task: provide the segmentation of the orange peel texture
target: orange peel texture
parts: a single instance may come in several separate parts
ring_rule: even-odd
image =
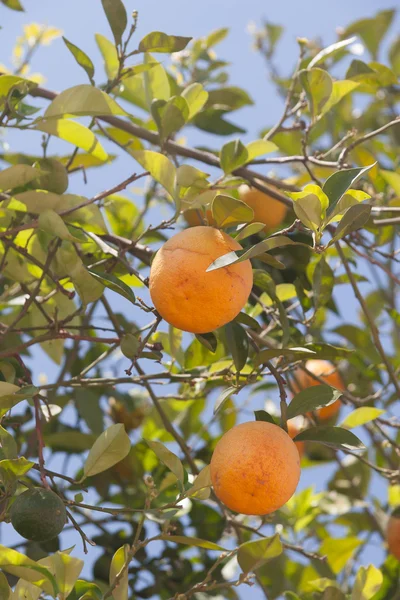
[[[167,322],[179,329],[194,333],[207,333],[224,325],[236,317],[245,305],[253,285],[252,263],[248,260],[213,271],[205,272],[211,263],[228,252],[243,249],[240,245],[227,234],[212,227],[198,226],[179,232],[168,240],[157,253],[152,263],[150,275],[150,295],[156,309]]]
[[[279,426],[263,421],[252,421],[235,426],[222,436],[215,448],[211,461],[211,478],[215,493],[220,500],[230,509],[239,513],[251,515],[263,515],[271,513],[282,507],[295,492],[300,476],[300,459],[298,450],[288,434]]]

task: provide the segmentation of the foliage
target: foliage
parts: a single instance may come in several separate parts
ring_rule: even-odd
[[[42,544],[21,539],[0,548],[0,598],[97,599],[223,597],[237,599],[243,586],[259,585],[267,598],[374,600],[400,598],[400,563],[386,550],[385,529],[389,513],[400,503],[399,339],[397,230],[400,207],[399,139],[400,47],[398,38],[385,51],[394,10],[350,24],[331,46],[299,37],[299,58],[289,77],[276,67],[282,27],[268,23],[254,33],[255,49],[261,53],[285,108],[277,124],[264,123],[257,139],[247,143],[236,111],[253,103],[247,91],[229,84],[228,64],[214,50],[229,32],[221,28],[200,39],[152,31],[139,40],[136,30],[137,13],[128,14],[121,0],[101,0],[111,37],[95,35],[106,73],[72,40],[63,38],[66,64],[80,66],[88,81],[57,93],[40,87],[44,76],[29,72],[33,52],[62,34],[58,29],[31,23],[15,44],[13,69],[0,75],[0,122],[10,144],[1,150],[0,265],[0,511],[4,540],[14,539],[9,513],[17,496],[33,485],[52,489],[66,505],[68,520],[60,537]],[[244,310],[226,328],[193,337],[165,324],[153,308],[147,291],[149,268],[155,252],[174,230],[187,226],[181,213],[193,207],[202,219],[209,209],[216,225],[241,241],[244,249],[216,259],[208,271],[252,258],[255,287]],[[301,486],[284,508],[263,519],[235,515],[218,503],[210,487],[209,462],[218,437],[247,416],[249,401],[257,419],[287,425],[287,419],[304,415],[306,427],[295,439],[307,441],[302,473],[332,473],[324,490]],[[292,397],[293,373],[315,357],[337,365],[346,383],[340,423],[319,423],[316,410],[337,400],[340,392],[323,382]],[[239,194],[243,182],[286,204],[289,211],[280,231],[264,231]],[[130,171],[91,198],[67,191],[124,155],[132,161]],[[80,578],[84,564],[79,546],[66,548],[64,532],[72,531],[93,564],[92,545],[98,546],[91,580]],[[213,134],[202,149],[188,147],[181,142],[188,127]],[[39,142],[34,156],[19,150],[13,140],[14,129]],[[48,382],[37,370],[44,351],[55,366]],[[17,0],[2,0],[2,11],[27,9]],[[365,45],[367,59],[353,58],[354,41]],[[57,138],[71,145],[67,155],[59,155]],[[373,547],[374,566],[363,561]],[[279,408],[268,400],[279,392]]]

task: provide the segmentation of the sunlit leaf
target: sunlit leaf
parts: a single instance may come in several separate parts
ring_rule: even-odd
[[[357,427],[361,426],[365,424],[374,420],[385,412],[385,410],[372,407],[361,407],[354,410],[340,423],[340,427],[351,429]]]
[[[65,119],[58,119],[56,120],[42,121],[36,122],[34,129],[44,132],[50,135],[58,137],[68,142],[92,155],[102,161],[108,160],[108,155],[96,137],[90,129],[77,122]]]
[[[341,396],[341,392],[327,385],[323,384],[310,387],[301,391],[294,396],[287,408],[287,418],[290,419],[298,415],[305,415],[306,413],[328,405],[333,403]]]
[[[184,471],[182,463],[178,457],[161,443],[156,441],[146,440],[146,442],[148,445],[162,462],[171,470],[179,481],[183,484],[184,478]]]
[[[95,71],[94,66],[91,60],[87,55],[87,54],[63,36],[62,38],[67,47],[70,51],[74,57],[76,61],[86,72],[91,82],[93,82],[94,72]]]
[[[125,7],[122,0],[101,0],[102,2],[103,8],[112,31],[114,36],[115,41],[117,45],[121,44],[122,40],[122,36],[127,26],[127,15]]]
[[[305,430],[298,434],[294,439],[296,441],[304,441],[308,440],[313,441],[317,441],[333,448],[339,449],[343,448],[352,450],[359,449],[364,449],[364,444],[351,432],[341,427],[333,427],[326,426],[322,427],[312,427]]]
[[[114,588],[112,594],[112,598],[115,600],[128,600],[129,596],[129,587],[128,578],[129,572],[127,567],[122,576],[118,581],[118,584],[114,586],[115,579],[122,569],[127,563],[129,559],[129,545],[125,544],[115,552],[111,561],[109,579],[110,586]]]
[[[191,37],[185,37],[170,35],[157,31],[155,31],[148,34],[140,41],[138,49],[142,52],[153,51],[151,52],[171,53],[183,50],[191,40]]]

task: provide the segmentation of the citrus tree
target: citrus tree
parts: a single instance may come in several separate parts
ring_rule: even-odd
[[[143,598],[186,599],[257,597],[314,600],[388,600],[400,598],[400,477],[399,246],[396,234],[400,220],[399,117],[400,38],[386,37],[395,13],[388,10],[349,25],[330,46],[300,37],[292,73],[280,73],[274,55],[283,28],[268,22],[253,33],[256,52],[260,52],[283,103],[279,121],[261,123],[258,137],[249,143],[234,111],[253,103],[246,90],[229,85],[229,65],[214,49],[229,31],[221,28],[200,39],[150,31],[142,40],[136,33],[138,14],[128,14],[121,0],[101,0],[111,35],[95,35],[105,72],[97,68],[84,50],[65,38],[65,64],[79,63],[89,81],[55,93],[28,69],[34,50],[61,34],[55,28],[27,24],[14,50],[14,70],[3,67],[0,79],[0,120],[3,131],[0,219],[0,512],[1,516],[0,599],[4,600],[51,598],[83,600]],[[85,182],[110,165],[110,184],[92,197],[83,196]],[[198,128],[208,142],[196,149],[185,144],[185,128]],[[43,351],[55,365],[47,379],[40,376]],[[3,10],[23,10],[19,0],[2,0]],[[19,140],[36,140],[37,152],[28,155]],[[365,61],[356,57],[361,43],[365,48]]]

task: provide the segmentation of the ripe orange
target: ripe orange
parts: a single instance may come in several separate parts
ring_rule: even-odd
[[[340,390],[345,390],[345,385],[341,376],[334,366],[329,362],[325,360],[308,360],[305,365],[306,369],[315,375],[322,378],[325,383]],[[292,384],[294,393],[298,392],[309,387],[320,385],[320,382],[299,368],[294,373],[294,380]],[[316,411],[317,416],[321,421],[325,421],[337,415],[341,406],[340,399],[328,406],[322,407]]]
[[[276,228],[284,221],[287,211],[286,205],[272,197],[254,188],[251,188],[246,185],[242,185],[239,189],[239,193],[240,199],[253,209],[254,213],[254,222],[264,223],[266,225],[265,230],[274,229]]]
[[[262,421],[252,421],[235,426],[222,436],[215,448],[211,461],[211,478],[215,493],[220,500],[230,509],[242,514],[257,515],[264,515],[275,511],[284,505],[295,492],[300,476],[300,460],[297,448],[287,433],[277,425]]]
[[[297,417],[293,419],[292,419],[287,422],[288,432],[289,435],[292,440],[299,433],[301,429],[296,421]],[[294,442],[298,450],[300,458],[303,456],[305,448],[305,442],[301,441],[297,441],[299,442]]]
[[[205,271],[215,259],[234,250],[240,250],[241,246],[227,234],[212,227],[198,226],[179,232],[167,241],[157,253],[152,263],[150,275],[150,295],[157,311],[167,322],[182,330],[194,333],[206,333],[225,325],[237,316],[246,303],[252,288],[253,280],[251,264],[249,260],[209,272]]]
[[[395,509],[389,519],[387,529],[387,541],[389,550],[391,554],[400,560],[400,507]]]

